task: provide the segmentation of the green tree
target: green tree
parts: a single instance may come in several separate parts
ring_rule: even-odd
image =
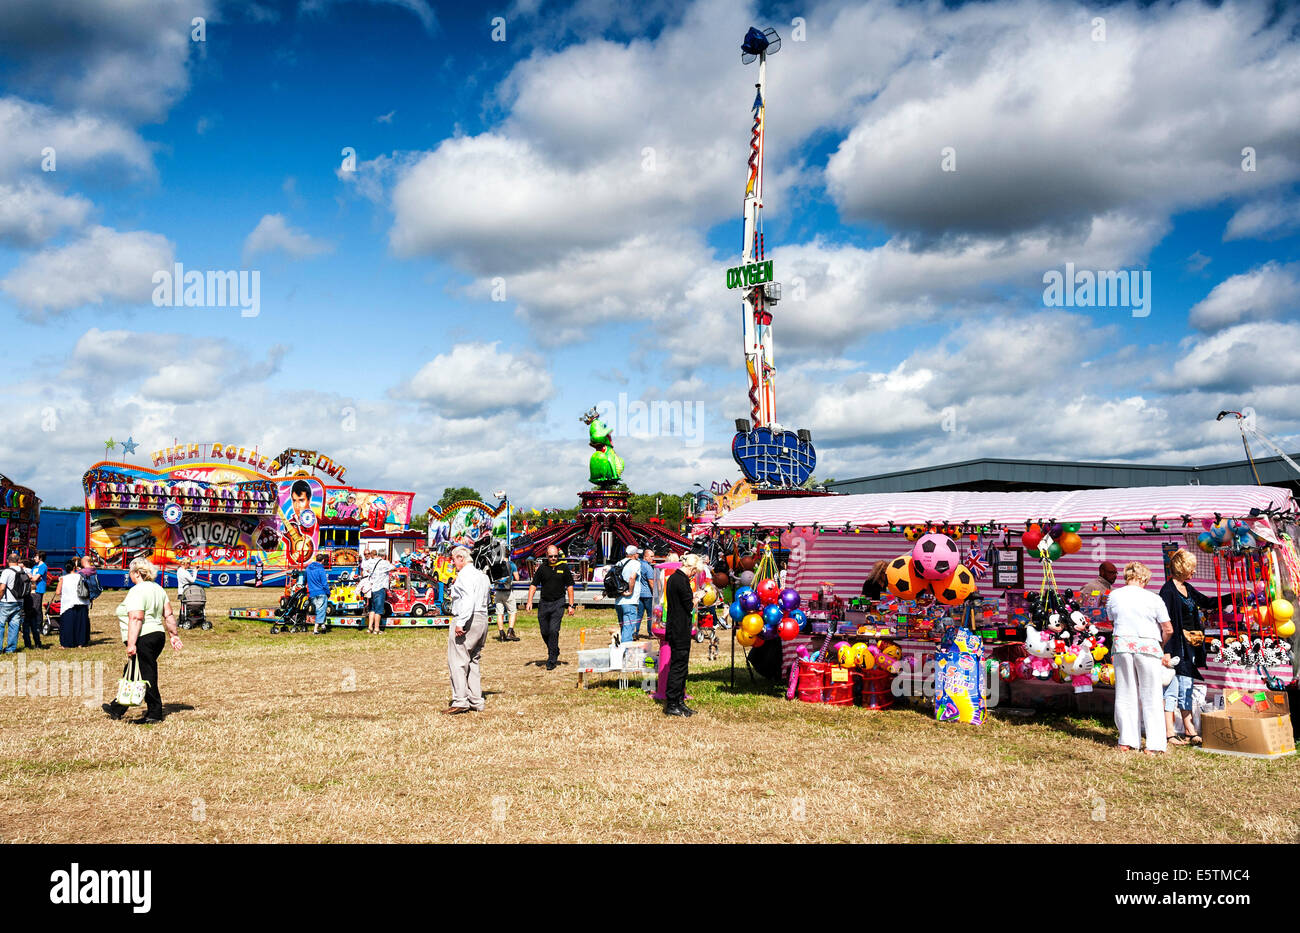
[[[470,487],[447,487],[444,491],[437,504],[441,511],[454,502],[466,499],[482,500],[482,497],[478,491]]]
[[[423,532],[427,531],[429,517],[427,511],[413,516],[410,525],[411,529],[418,530]]]

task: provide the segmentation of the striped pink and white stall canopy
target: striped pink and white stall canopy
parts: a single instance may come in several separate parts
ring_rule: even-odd
[[[885,493],[768,500],[747,503],[727,513],[717,522],[720,528],[784,528],[788,526],[853,527],[886,527],[890,525],[963,523],[1011,525],[1044,521],[1092,523],[1105,520],[1109,523],[1149,521],[1153,516],[1160,520],[1213,518],[1217,514],[1225,518],[1247,518],[1253,509],[1291,511],[1296,507],[1289,489],[1263,486],[1166,486],[1078,490],[1074,491]]]

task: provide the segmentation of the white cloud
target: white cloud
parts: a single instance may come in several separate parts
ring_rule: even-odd
[[[80,228],[85,223],[92,206],[88,199],[75,195],[59,195],[48,186],[34,181],[24,181],[14,185],[0,183],[0,243],[21,248],[40,246],[64,228]]]
[[[211,23],[216,19],[212,0],[194,0],[179,6],[171,0],[131,0],[127,2],[48,2],[44,0],[8,0],[0,6],[0,56],[16,66],[8,77],[33,97],[48,97],[60,105],[143,121],[159,120],[188,87],[188,60],[194,45],[190,36],[193,17],[204,17]]]
[[[1215,286],[1207,296],[1189,310],[1189,320],[1192,326],[1203,331],[1212,331],[1244,321],[1273,319],[1300,315],[1300,263],[1283,264],[1269,262],[1247,272],[1232,276]]]
[[[153,172],[152,158],[147,144],[131,129],[117,121],[82,112],[64,113],[14,97],[0,97],[0,137],[6,144],[0,147],[0,178],[39,172],[46,148],[54,150],[56,170],[82,173],[92,168],[119,171],[125,169],[129,175],[150,176]]]
[[[1189,338],[1183,344],[1183,356],[1157,381],[1163,388],[1245,391],[1260,383],[1293,386],[1300,385],[1300,322],[1252,322],[1235,325],[1208,336]]]
[[[172,267],[174,248],[163,236],[147,232],[119,232],[109,227],[95,226],[79,239],[65,246],[43,250],[22,261],[0,284],[0,288],[20,305],[36,313],[37,317],[88,305],[100,305],[106,302],[144,303],[151,301],[154,272]]]
[[[1266,6],[1241,3],[1106,9],[1107,40],[1091,41],[1090,9],[1071,3],[1041,4],[1018,0],[928,14],[914,43],[917,53],[895,74],[827,164],[829,189],[846,218],[939,235],[956,231],[1005,232],[1043,227],[1061,228],[1109,212],[1142,209],[1155,216],[1259,189],[1258,175],[1241,171],[1238,150],[1248,143],[1269,154],[1269,185],[1300,177],[1297,71],[1300,47],[1286,40],[1296,23],[1295,11],[1272,19]],[[941,171],[941,150],[955,149],[957,171]]]
[[[525,416],[535,415],[554,393],[552,378],[543,360],[530,354],[517,354],[498,350],[499,343],[470,342],[458,344],[448,353],[440,354],[423,366],[407,383],[394,391],[398,397],[422,403],[448,418],[457,419],[494,416],[509,412]]]
[[[333,246],[325,241],[312,237],[306,233],[290,226],[282,214],[268,214],[263,216],[255,228],[246,238],[243,249],[245,264],[258,254],[280,251],[295,259],[301,259],[332,252]]]
[[[1279,193],[1272,199],[1245,204],[1235,212],[1226,226],[1223,238],[1224,242],[1239,239],[1274,239],[1288,234],[1300,227],[1300,200],[1284,201]]]

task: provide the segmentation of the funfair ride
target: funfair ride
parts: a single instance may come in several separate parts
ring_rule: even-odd
[[[785,431],[775,418],[775,369],[771,314],[781,297],[781,286],[773,277],[773,262],[766,257],[762,216],[766,126],[766,69],[768,56],[779,50],[782,42],[774,29],[750,28],[742,45],[742,63],[758,63],[747,177],[743,206],[743,233],[741,265],[727,270],[727,288],[742,288],[742,334],[750,404],[750,419],[737,419],[737,431],[732,444],[733,457],[749,482],[761,487],[789,488],[803,485],[811,476],[817,459],[808,430]]]

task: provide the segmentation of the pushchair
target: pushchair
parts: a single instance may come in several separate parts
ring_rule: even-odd
[[[311,630],[311,603],[305,586],[299,586],[280,599],[279,616],[269,629],[272,634],[288,631],[295,632],[306,632]]]
[[[710,607],[700,607],[697,611],[694,638],[697,644],[708,642],[708,660],[716,660],[719,654],[720,648],[719,630],[729,629],[729,617],[724,611],[720,618],[716,606]]]
[[[180,595],[181,611],[179,623],[179,627],[188,630],[196,627],[206,630],[210,630],[213,624],[205,619],[206,594],[206,588],[194,583],[185,585]]]

